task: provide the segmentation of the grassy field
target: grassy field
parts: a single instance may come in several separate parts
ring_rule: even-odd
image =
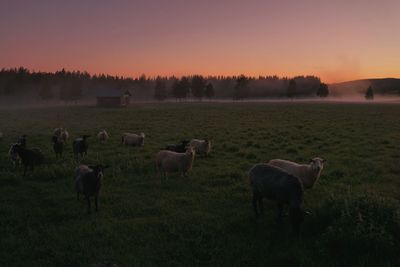
[[[0,110],[0,129],[4,135],[0,147],[0,266],[86,266],[91,263],[110,261],[125,266],[399,266],[400,241],[400,105],[380,104],[234,103],[228,104],[184,103],[179,105],[168,103],[164,104],[142,104],[126,109],[103,109],[87,107]],[[276,208],[273,203],[265,202],[265,215],[256,222],[251,209],[251,192],[245,175],[253,164],[278,157],[307,163],[312,156],[321,156],[328,160],[320,179],[314,188],[305,194],[305,209],[312,213],[305,218],[300,239],[293,237],[287,217],[283,226],[276,223]],[[73,188],[73,172],[78,163],[73,159],[71,142],[67,144],[64,159],[56,160],[51,147],[50,138],[53,128],[65,126],[73,137],[84,134],[95,136],[102,127],[111,134],[110,143],[100,144],[95,137],[90,138],[89,154],[82,163],[104,163],[113,166],[106,170],[99,206],[99,212],[87,216],[85,200],[77,201]],[[166,144],[193,137],[214,137],[214,146],[211,156],[196,158],[193,170],[186,179],[173,174],[166,183],[161,183],[154,169],[154,154]],[[23,133],[28,134],[28,147],[41,147],[46,157],[46,164],[23,178],[21,169],[14,171],[7,156],[8,147]],[[120,134],[125,131],[146,133],[144,148],[124,147],[120,145]]]

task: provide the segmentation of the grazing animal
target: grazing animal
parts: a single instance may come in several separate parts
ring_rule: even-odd
[[[289,214],[292,226],[295,233],[298,234],[300,230],[300,224],[302,223],[304,214],[302,207],[303,203],[303,197],[304,191],[302,181],[297,177],[292,175],[277,167],[272,166],[268,164],[262,163],[261,164],[257,164],[252,167],[249,172],[249,181],[252,188],[253,196],[253,207],[256,217],[263,212],[263,204],[262,202],[263,198],[276,201],[278,205],[278,220],[281,221],[282,217],[283,205],[285,204],[289,205]]]
[[[192,146],[195,150],[197,154],[203,154],[208,155],[211,151],[211,140],[207,139],[202,140],[200,139],[192,139],[190,142],[190,146]]]
[[[315,183],[319,178],[324,166],[324,164],[326,161],[325,159],[317,157],[311,159],[309,164],[299,164],[291,161],[279,159],[274,159],[269,161],[268,164],[274,166],[278,167],[295,176],[299,178],[302,182],[305,189],[309,189],[313,187]]]
[[[182,176],[186,176],[187,172],[191,170],[192,168],[195,156],[195,150],[190,146],[185,153],[179,153],[171,151],[165,150],[160,150],[156,156],[156,165],[158,173],[163,173],[165,180],[167,177],[167,173],[172,172],[180,172]]]
[[[91,212],[91,204],[90,197],[94,196],[95,200],[95,211],[98,212],[98,198],[102,184],[102,180],[104,175],[104,170],[110,166],[96,165],[81,165],[76,169],[75,182],[75,187],[77,194],[79,200],[79,194],[83,194],[87,201],[88,206],[87,207],[87,213],[90,214]]]
[[[102,143],[105,143],[109,138],[109,136],[107,132],[106,133],[106,129],[105,131],[104,129],[100,131],[97,136],[98,140]]]
[[[25,175],[28,167],[31,167],[32,172],[33,171],[35,165],[39,165],[43,163],[44,159],[44,158],[43,154],[40,149],[37,148],[29,149],[24,148],[21,144],[14,144],[11,149],[11,153],[9,154],[13,154],[16,153],[21,160],[22,163],[24,167],[24,177]]]
[[[184,153],[187,149],[189,142],[190,141],[184,140],[180,142],[182,143],[176,144],[170,144],[165,147],[165,150],[167,150],[180,153]]]
[[[61,157],[62,157],[64,143],[59,139],[61,138],[54,135],[52,136],[53,148],[53,149],[56,155],[56,158]]]
[[[144,146],[145,133],[140,133],[139,135],[132,133],[123,133],[121,141],[123,145],[134,146]]]
[[[83,136],[74,140],[72,145],[73,147],[73,152],[76,158],[77,158],[80,153],[81,158],[82,157],[87,155],[88,145],[87,138],[91,137],[89,136],[91,135],[83,135]]]
[[[15,168],[21,164],[21,159],[18,154],[15,150],[14,147],[19,144],[17,143],[13,143],[15,144],[12,144],[9,150],[8,155],[9,155],[14,167]]]

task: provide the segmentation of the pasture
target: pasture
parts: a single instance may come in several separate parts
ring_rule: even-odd
[[[5,134],[0,143],[0,266],[87,266],[91,263],[112,261],[121,266],[399,266],[400,241],[400,104],[370,104],[294,103],[184,103],[136,104],[126,109],[102,109],[91,107],[0,109],[0,130]],[[328,160],[315,188],[305,192],[304,208],[311,213],[305,217],[300,238],[293,238],[287,216],[282,226],[276,223],[276,205],[265,200],[265,215],[256,221],[251,206],[251,193],[246,174],[253,164],[277,158],[306,162],[316,155]],[[99,212],[87,216],[85,200],[77,201],[73,186],[74,170],[78,164],[72,154],[71,140],[81,134],[90,134],[88,156],[80,162],[109,164],[111,168],[106,170],[99,202]],[[164,145],[186,139],[212,137],[214,141],[212,152],[208,157],[196,157],[192,171],[187,178],[172,174],[165,183],[155,173],[154,156]],[[22,177],[22,167],[14,171],[7,155],[9,147],[22,134],[27,134],[28,147],[39,147],[45,154],[46,164]],[[71,136],[62,159],[55,159],[50,139],[53,129],[59,126],[65,127]],[[123,132],[146,133],[144,148],[122,147],[120,137]],[[105,145],[97,141],[96,134],[104,127],[112,137]]]

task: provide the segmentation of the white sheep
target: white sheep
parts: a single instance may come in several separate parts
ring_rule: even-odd
[[[195,156],[195,150],[190,146],[185,153],[181,153],[165,150],[160,150],[156,156],[156,165],[158,173],[163,173],[165,179],[167,177],[167,173],[172,172],[180,172],[182,176],[186,176],[187,172],[192,169],[193,163]]]
[[[192,139],[189,144],[190,146],[194,148],[197,154],[203,154],[208,155],[211,151],[211,140],[205,139],[206,140],[196,139]]]
[[[64,143],[66,143],[69,137],[69,134],[67,130],[62,128],[63,127],[57,127],[59,128],[55,128],[53,132],[53,135],[60,138]]]
[[[322,158],[316,157],[311,159],[309,164],[299,164],[291,161],[279,159],[274,159],[269,161],[268,164],[274,166],[278,167],[284,170],[290,174],[300,178],[303,184],[305,189],[311,189],[315,183],[319,178],[326,160]]]
[[[121,139],[123,145],[138,146],[144,146],[145,133],[140,133],[139,135],[132,133],[123,133],[122,137],[122,141]]]
[[[102,129],[98,134],[97,137],[100,142],[104,143],[109,139],[109,135],[106,131],[106,130]]]

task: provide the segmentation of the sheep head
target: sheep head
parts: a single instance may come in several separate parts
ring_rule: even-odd
[[[187,155],[193,158],[195,155],[195,150],[192,146],[188,146],[187,150],[186,151],[186,155]]]
[[[96,173],[98,178],[102,178],[103,176],[103,174],[104,170],[110,167],[109,165],[103,165],[99,164],[97,165],[89,165],[88,167],[94,171],[92,172],[95,172]]]
[[[319,173],[320,172],[321,172],[324,166],[324,164],[326,161],[325,159],[317,157],[310,159],[310,165],[312,170]]]

